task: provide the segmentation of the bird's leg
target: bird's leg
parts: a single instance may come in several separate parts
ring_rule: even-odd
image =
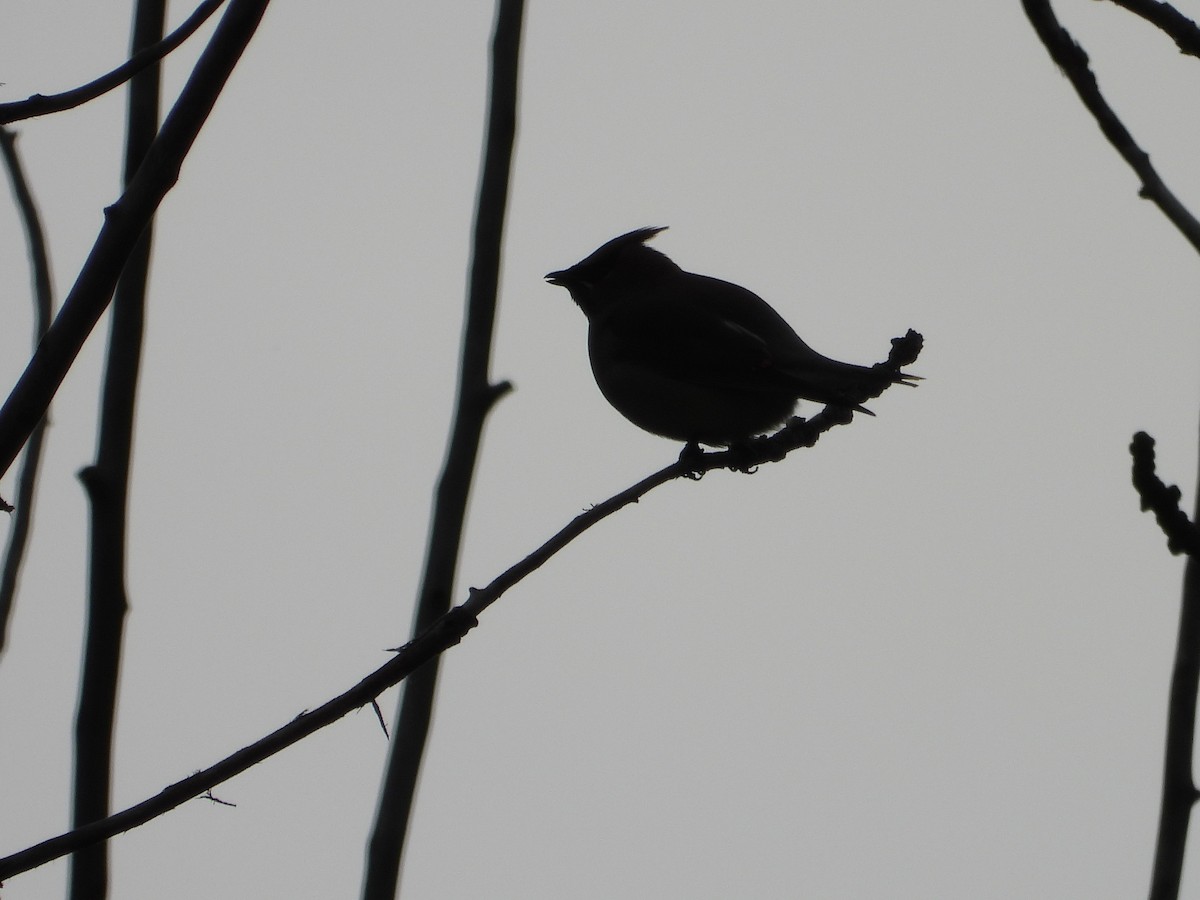
[[[680,453],[678,461],[691,469],[690,473],[686,476],[694,480],[698,480],[702,477],[703,472],[699,470],[698,465],[699,461],[705,454],[697,441],[690,441],[685,444]]]

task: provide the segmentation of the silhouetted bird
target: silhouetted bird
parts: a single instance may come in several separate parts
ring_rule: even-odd
[[[835,361],[812,350],[770,305],[747,289],[725,281],[684,271],[666,256],[643,243],[666,228],[641,228],[609,241],[579,263],[546,276],[548,283],[565,287],[589,320],[588,350],[595,379],[606,399],[631,422],[659,436],[717,446],[730,445],[776,429],[791,416],[800,398],[870,413],[861,404],[894,383],[910,383],[916,376]]]

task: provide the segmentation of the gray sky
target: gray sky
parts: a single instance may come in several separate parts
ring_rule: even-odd
[[[863,419],[751,477],[720,473],[665,488],[593,530],[496,605],[449,655],[403,880],[410,898],[1129,897],[1145,894],[1154,838],[1165,704],[1182,569],[1129,485],[1128,442],[1139,428],[1158,438],[1161,474],[1193,494],[1197,421],[1197,262],[1101,136],[1028,27],[1017,1],[952,4],[534,4],[527,10],[520,123],[493,372],[517,384],[488,423],[459,587],[489,581],[585,508],[674,459],[679,447],[631,427],[599,396],[586,362],[584,316],[542,277],[634,226],[671,225],[654,243],[684,267],[744,284],[768,299],[822,353],[869,364],[911,325],[926,335],[919,390],[888,392]],[[406,638],[452,397],[483,113],[491,5],[415,9],[365,1],[340,8],[274,4],[159,216],[134,472],[129,623],[114,798],[122,808],[213,762],[351,685]],[[366,709],[219,788],[236,810],[196,801],[112,842],[114,897],[343,897],[356,895],[386,742]],[[85,499],[73,473],[91,460],[104,329],[88,345],[55,403],[36,529],[0,680],[0,853],[64,830],[84,591]],[[1058,11],[1091,52],[1103,89],[1178,194],[1200,208],[1195,67],[1164,37],[1111,5],[1076,1]],[[59,296],[68,289],[118,188],[124,95],[115,94],[75,111],[21,124],[21,145],[50,236]],[[116,64],[128,43],[125,5],[13,3],[0,36],[0,100],[71,88]],[[12,384],[28,356],[27,266],[14,211],[0,203],[0,269],[7,304],[0,384]],[[5,898],[61,896],[67,867],[56,863],[8,882]],[[194,39],[167,64],[172,98],[201,45]]]

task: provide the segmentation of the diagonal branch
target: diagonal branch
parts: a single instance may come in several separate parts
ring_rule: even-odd
[[[1196,250],[1200,252],[1200,223],[1171,192],[1151,164],[1149,156],[1138,145],[1103,97],[1090,67],[1087,53],[1058,22],[1048,0],[1022,0],[1028,18],[1052,58],[1071,82],[1085,107],[1091,112],[1105,136],[1142,181],[1140,195],[1154,202]]]
[[[107,307],[122,268],[154,212],[177,181],[181,165],[263,15],[270,0],[232,0],[223,17],[132,182],[120,199],[106,210],[104,226],[58,314],[0,411],[0,475],[7,471],[46,409],[94,326]]]
[[[108,73],[83,86],[61,93],[47,96],[36,94],[22,101],[0,103],[0,124],[41,116],[77,107],[120,86],[139,72],[162,59],[190,37],[220,6],[225,0],[204,0],[184,23],[168,36],[136,53],[125,63]]]
[[[304,712],[277,730],[210,767],[172,785],[159,794],[121,812],[0,859],[0,881],[32,869],[88,845],[105,840],[143,824],[226,781],[360,707],[370,704],[379,694],[398,683],[463,638],[478,622],[478,615],[589,528],[663,484],[679,478],[695,478],[712,469],[725,468],[748,472],[758,465],[780,461],[794,449],[813,446],[825,432],[851,421],[854,413],[829,407],[810,420],[795,419],[779,433],[734,450],[687,455],[612,497],[586,510],[533,552],[480,589],[470,589],[468,599],[441,616],[416,638],[394,651],[396,655],[349,690],[313,710]],[[893,350],[886,365],[897,370],[914,361],[921,348],[921,336],[911,330],[905,337],[893,339]]]

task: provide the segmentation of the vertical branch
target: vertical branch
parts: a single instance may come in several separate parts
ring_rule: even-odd
[[[1191,810],[1198,797],[1193,777],[1192,767],[1197,698],[1200,683],[1200,531],[1180,508],[1181,492],[1178,487],[1165,485],[1156,472],[1154,439],[1139,431],[1130,445],[1133,485],[1139,496],[1143,511],[1152,511],[1172,553],[1187,553],[1178,637],[1170,687],[1160,814],[1149,900],[1174,900],[1178,898]],[[1195,514],[1200,517],[1200,486],[1198,481]]]
[[[1170,687],[1160,814],[1149,900],[1174,900],[1178,897],[1191,810],[1198,797],[1192,774],[1192,761],[1198,685],[1200,687],[1200,563],[1194,555],[1189,555],[1185,570],[1178,637]],[[1200,494],[1198,492],[1196,514],[1200,516]]]
[[[85,646],[75,732],[75,770],[73,824],[76,828],[109,815],[113,746],[124,619],[128,607],[125,577],[128,495],[137,381],[141,355],[146,285],[150,263],[153,218],[137,240],[117,284],[113,300],[108,351],[102,395],[96,464],[79,472],[90,502],[89,592]],[[133,77],[129,84],[127,134],[123,181],[127,187],[144,160],[158,130],[162,64],[156,62]],[[79,850],[70,858],[70,900],[106,897],[108,882],[108,844],[101,842]],[[165,0],[139,0],[135,8],[132,41],[132,53],[161,41],[165,25]]]
[[[1178,503],[1177,495],[1164,504],[1154,488],[1152,440],[1139,433],[1132,447],[1135,459],[1134,482],[1146,508],[1154,508],[1171,541],[1172,553],[1187,548],[1189,556],[1185,571],[1180,621],[1170,692],[1161,804],[1150,900],[1174,900],[1178,895],[1190,815],[1198,794],[1191,774],[1197,699],[1200,686],[1200,563],[1196,562],[1196,533],[1179,511],[1165,508]],[[1141,180],[1140,196],[1152,201],[1196,251],[1200,252],[1200,223],[1172,192],[1151,164],[1149,155],[1140,147],[1101,94],[1087,54],[1058,21],[1048,0],[1021,0],[1028,19],[1050,55],[1071,82],[1085,108],[1092,114],[1104,135]],[[1173,36],[1183,52],[1195,52],[1200,46],[1194,24],[1162,3],[1139,0],[1113,0],[1151,21]],[[1181,536],[1177,521],[1184,518],[1187,534]],[[1200,517],[1200,491],[1198,487],[1196,515]]]
[[[25,177],[16,148],[16,133],[0,126],[0,153],[3,157],[25,230],[33,276],[34,316],[34,347],[50,325],[52,313],[52,291],[48,253],[36,205]],[[16,506],[0,576],[0,652],[4,648],[25,549],[32,522],[34,495],[48,415],[37,422],[28,442],[17,482]]]
[[[488,373],[500,264],[503,228],[515,135],[519,52],[524,0],[499,0],[491,53],[492,68],[489,113],[473,241],[473,252],[455,417],[444,467],[437,487],[422,584],[414,617],[413,634],[419,634],[450,608],[469,492],[485,418],[492,405],[511,385],[490,383]],[[432,713],[439,661],[436,657],[414,672],[406,682],[369,846],[362,897],[370,900],[395,897],[400,864]]]

